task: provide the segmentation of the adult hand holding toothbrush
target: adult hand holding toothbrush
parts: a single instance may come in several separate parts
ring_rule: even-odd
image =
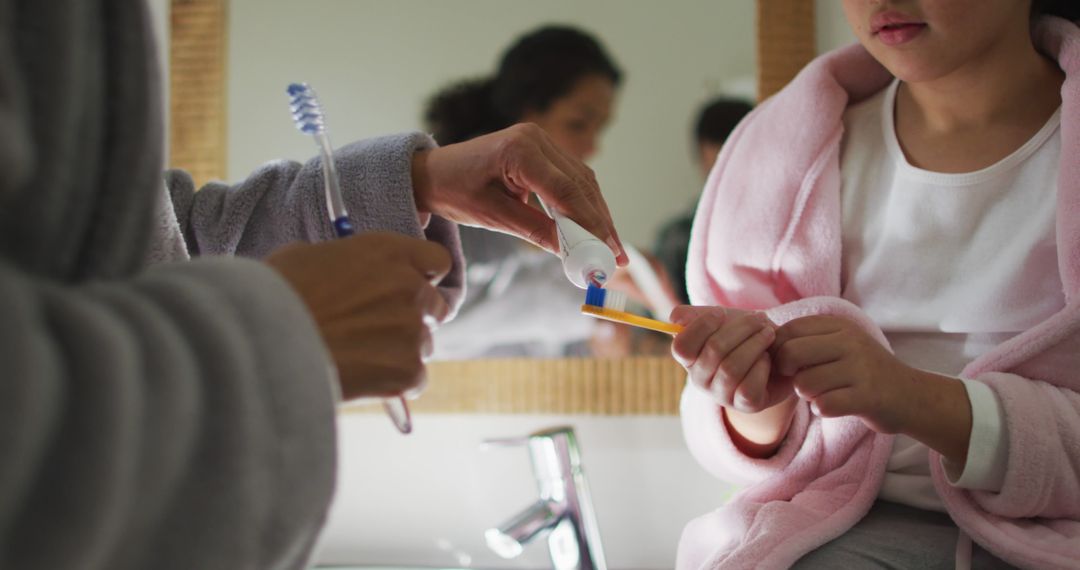
[[[451,269],[451,258],[446,249],[435,243],[394,233],[381,232],[363,234],[320,244],[297,244],[280,249],[268,257],[267,262],[285,277],[309,309],[337,368],[342,395],[347,400],[364,397],[394,396],[421,388],[425,377],[423,360],[431,353],[431,329],[446,318],[450,309],[434,285],[444,278]]]

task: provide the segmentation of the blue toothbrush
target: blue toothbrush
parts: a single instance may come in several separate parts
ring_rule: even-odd
[[[313,89],[307,83],[293,83],[288,86],[287,93],[290,99],[290,108],[295,125],[301,132],[313,136],[321,155],[327,211],[335,233],[340,238],[355,234],[355,228],[351,222],[341,193],[339,177],[336,169],[333,150],[326,132],[325,122],[321,106]],[[411,415],[404,397],[383,399],[384,408],[398,430],[404,434],[412,432]]]

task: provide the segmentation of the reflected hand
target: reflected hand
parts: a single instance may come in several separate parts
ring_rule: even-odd
[[[375,396],[392,396],[419,389],[425,380],[424,359],[431,353],[431,329],[447,317],[449,308],[435,286],[450,270],[452,261],[448,252],[438,244],[393,233],[367,233],[347,238],[314,244],[298,244],[287,246],[272,253],[265,261],[286,279],[304,302],[314,319],[337,368],[343,396],[347,399]]]
[[[515,235],[553,252],[559,249],[555,223],[543,211],[528,204],[532,192],[541,197],[548,207],[565,215],[608,244],[616,255],[619,266],[628,262],[593,171],[589,167],[559,149],[540,128],[532,124],[518,124],[503,130],[460,143],[418,153],[414,156],[412,173],[416,203],[421,212],[433,213],[457,223],[482,227]]]

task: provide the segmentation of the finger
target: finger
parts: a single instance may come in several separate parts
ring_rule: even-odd
[[[766,394],[763,409],[772,407],[781,403],[793,397],[797,397],[794,392],[793,385],[793,379],[789,376],[782,376],[776,373],[775,369],[775,365],[770,359],[770,374],[765,386]]]
[[[541,152],[561,170],[571,178],[577,186],[579,191],[571,198],[579,198],[585,200],[597,214],[602,215],[606,213],[606,204],[603,199],[595,173],[590,167],[571,155],[556,144],[546,134],[539,139]],[[610,223],[610,214],[607,219]]]
[[[606,243],[616,257],[618,265],[626,265],[627,259],[621,243],[614,229],[614,224],[591,170],[575,159],[566,155],[544,136],[540,142],[539,149],[543,160],[522,160],[517,163],[520,168],[520,184],[543,199],[549,208],[573,220],[587,231]]]
[[[421,285],[416,297],[417,305],[420,309],[423,322],[425,329],[430,328],[437,328],[438,324],[444,322],[450,313],[450,308],[442,295],[437,288],[429,284],[425,283]]]
[[[584,196],[606,224],[611,240],[604,239],[616,256],[618,266],[626,266],[630,262],[623,246],[609,209],[601,190],[594,171],[587,165],[564,151],[547,138],[545,149],[549,157],[556,161],[557,165],[566,172],[573,172],[575,181],[579,184]]]
[[[850,382],[842,375],[837,373],[834,366],[824,365],[801,370],[792,377],[794,389],[797,395],[803,400],[812,400],[826,392],[848,386]]]
[[[400,395],[408,391],[421,389],[425,380],[425,370],[417,354],[415,358],[403,358],[401,354],[387,355],[384,350],[379,352],[355,349],[350,351],[342,349],[339,353],[343,356],[340,361],[341,381],[344,396],[348,399],[360,397],[392,397]]]
[[[739,410],[738,400],[734,398],[734,394],[756,362],[763,357],[768,357],[767,350],[774,336],[774,332],[768,326],[763,326],[755,333],[731,350],[729,354],[720,363],[719,370],[726,378],[730,379],[729,384],[733,394],[733,401]],[[747,408],[757,402],[752,400],[746,400]]]
[[[421,332],[420,349],[421,360],[426,363],[432,356],[434,349],[432,330],[431,328],[425,326]]]
[[[786,376],[791,376],[806,368],[828,364],[836,361],[843,357],[844,350],[836,332],[824,335],[798,337],[783,341],[779,340],[781,330],[777,332],[777,338],[773,345],[774,365],[779,374]]]
[[[838,388],[819,395],[810,402],[811,411],[819,417],[828,418],[841,417],[854,415],[858,413],[858,409],[855,389],[848,387]]]
[[[674,358],[685,367],[689,368],[696,362],[706,342],[722,325],[725,319],[723,313],[712,312],[703,315],[685,326],[684,330],[676,335],[672,343],[672,353]]]
[[[439,282],[448,274],[452,267],[452,258],[448,250],[440,244],[423,239],[410,237],[390,232],[360,234],[338,241],[357,240],[352,243],[362,243],[366,249],[370,245],[364,240],[378,238],[386,241],[392,247],[398,248],[409,265],[417,270],[428,280],[432,282]]]
[[[767,405],[768,394],[767,390],[771,369],[771,361],[767,354],[761,354],[753,364],[735,391],[734,403],[736,408],[740,411],[748,413],[754,413],[762,411]]]
[[[496,215],[484,220],[482,226],[515,236],[527,241],[552,253],[558,253],[559,245],[555,222],[542,211],[516,199],[511,195],[504,192],[493,194],[494,203],[492,210]]]
[[[421,371],[414,385],[403,392],[401,396],[408,400],[415,400],[425,391],[429,383],[429,379],[427,371],[425,366]]]
[[[679,305],[673,309],[669,316],[669,320],[674,323],[686,326],[692,321],[706,314],[713,313],[723,317],[727,314],[726,308],[719,306],[705,306]]]
[[[840,331],[844,328],[844,322],[842,318],[829,315],[815,315],[791,320],[778,328],[776,342],[778,346],[791,339],[808,336],[827,334]]]
[[[733,405],[734,390],[755,359],[746,359],[746,363],[729,363],[728,360],[736,348],[766,328],[760,318],[752,315],[730,321],[708,338],[701,350],[697,359],[690,369],[691,380],[704,387],[711,387],[719,401],[727,405]],[[768,344],[762,342],[762,353]]]

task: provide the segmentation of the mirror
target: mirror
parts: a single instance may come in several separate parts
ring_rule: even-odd
[[[317,89],[325,107],[332,136],[338,145],[362,138],[426,128],[422,117],[433,95],[463,80],[493,76],[502,54],[525,34],[545,25],[569,25],[596,39],[622,74],[607,124],[588,154],[624,241],[639,248],[652,261],[633,264],[644,275],[619,274],[612,287],[631,293],[631,313],[650,310],[663,320],[673,302],[685,301],[682,267],[693,209],[711,158],[704,158],[692,132],[703,106],[717,96],[752,101],[758,90],[772,91],[793,73],[813,50],[814,29],[798,23],[813,16],[813,3],[777,0],[731,3],[697,0],[670,5],[632,4],[615,0],[507,4],[498,0],[470,0],[447,3],[322,0],[297,10],[295,4],[277,0],[173,0],[173,101],[173,138],[174,162],[236,180],[274,157],[304,159],[312,154],[308,142],[294,133],[284,113],[282,86],[293,81],[308,81]],[[598,322],[577,314],[585,295],[564,280],[558,262],[515,240],[480,230],[464,229],[464,241],[470,262],[470,293],[458,318],[438,333],[437,360],[503,357],[626,356],[665,355],[666,336]],[[819,50],[848,40],[837,3],[825,3],[817,22]],[[184,76],[194,55],[200,58],[198,69],[227,88],[216,91]],[[658,296],[637,285],[655,269],[665,285]],[[175,55],[193,37],[200,49]],[[196,129],[184,128],[190,115],[203,122]],[[755,46],[755,33],[776,38]],[[200,108],[192,112],[192,102],[201,95]],[[177,161],[178,148],[191,150]],[[187,22],[189,33],[175,33]],[[519,119],[536,120],[535,113]]]
[[[754,3],[699,0],[674,3],[632,3],[616,0],[507,3],[501,0],[470,0],[450,2],[388,2],[377,0],[324,0],[302,4],[263,0],[230,0],[229,5],[227,85],[227,178],[238,179],[272,157],[304,158],[311,155],[310,142],[296,135],[285,113],[283,86],[294,81],[308,81],[320,94],[333,140],[338,146],[360,138],[424,128],[422,114],[430,98],[441,89],[463,80],[492,75],[503,52],[524,34],[546,24],[568,24],[597,38],[623,74],[607,129],[599,136],[597,153],[588,161],[596,172],[623,240],[651,252],[662,226],[691,211],[703,183],[692,133],[695,115],[706,99],[723,94],[752,100],[755,94]],[[603,356],[667,354],[665,337],[600,324],[577,313],[585,294],[568,283],[554,257],[530,253],[528,245],[467,229],[466,245],[472,261],[469,298],[458,318],[437,334],[437,358]]]

